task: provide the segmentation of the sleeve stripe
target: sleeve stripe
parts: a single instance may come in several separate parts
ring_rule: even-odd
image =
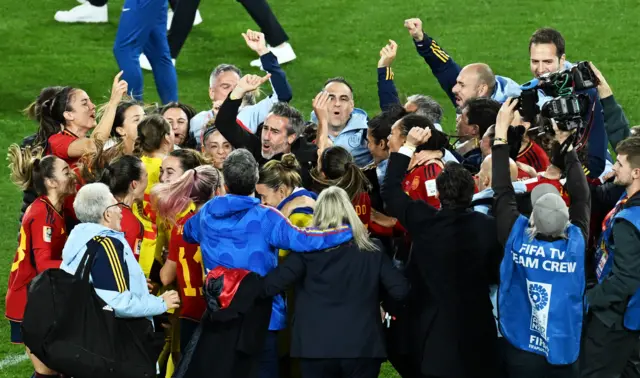
[[[448,60],[448,59],[444,53],[440,50],[437,50],[432,47],[432,51],[441,61],[446,63]]]
[[[107,238],[102,239],[104,240],[99,241],[105,250],[110,262],[117,285],[119,292],[123,292],[127,290],[126,283],[123,273],[121,263],[114,246],[112,241]]]

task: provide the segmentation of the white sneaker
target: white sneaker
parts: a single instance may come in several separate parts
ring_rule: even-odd
[[[139,59],[140,67],[145,70],[152,71],[152,68],[150,63],[148,59],[145,55],[144,53],[140,55]],[[176,61],[177,60],[173,59],[172,58],[172,62],[175,67]]]
[[[194,21],[193,25],[196,26],[202,23],[203,21],[202,16],[201,18],[201,13],[197,10]]]
[[[57,11],[54,17],[56,21],[64,23],[108,23],[108,10],[106,5],[99,7],[94,6],[87,2],[75,7],[68,11]]]
[[[172,21],[174,14],[173,10],[169,9],[167,15],[167,30],[170,30],[172,22]]]
[[[282,65],[292,61],[296,59],[296,55],[293,50],[291,45],[287,41],[281,45],[277,47],[269,47],[270,51],[275,55],[280,65]],[[254,67],[261,67],[262,65],[260,59],[256,59],[249,64]]]

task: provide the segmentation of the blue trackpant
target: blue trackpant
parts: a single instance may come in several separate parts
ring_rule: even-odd
[[[146,55],[152,67],[157,89],[163,104],[178,100],[176,71],[171,59],[167,38],[167,0],[125,0],[114,45],[114,55],[123,74],[122,79],[128,82],[129,93],[138,100],[142,100],[143,92],[143,77],[139,62],[139,57],[142,52]]]

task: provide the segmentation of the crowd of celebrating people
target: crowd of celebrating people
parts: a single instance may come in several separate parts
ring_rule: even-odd
[[[211,108],[198,112],[170,94],[159,107],[140,102],[121,72],[114,79],[109,102],[98,108],[82,88],[45,87],[25,113],[38,124],[37,132],[9,148],[11,179],[24,193],[17,252],[11,268],[6,303],[12,342],[19,343],[30,330],[26,320],[37,291],[29,284],[45,271],[58,268],[76,277],[88,263],[92,288],[117,319],[148,319],[165,344],[152,358],[158,377],[378,377],[382,363],[387,359],[402,377],[589,377],[640,377],[640,206],[640,138],[625,116],[603,74],[591,63],[570,64],[566,59],[564,38],[550,27],[534,31],[529,42],[532,82],[520,85],[479,62],[461,67],[424,29],[420,19],[408,19],[404,24],[417,50],[457,110],[454,136],[443,131],[443,107],[425,92],[401,100],[393,80],[398,43],[391,41],[381,49],[377,70],[380,111],[372,117],[354,104],[354,88],[344,77],[329,78],[312,102],[313,112],[308,119],[290,104],[294,91],[262,33],[249,30],[243,34],[247,46],[258,54],[265,76],[245,75],[232,63],[215,66],[208,83]],[[37,377],[70,376],[70,370],[24,340]],[[262,98],[261,87],[269,81],[273,92]]]

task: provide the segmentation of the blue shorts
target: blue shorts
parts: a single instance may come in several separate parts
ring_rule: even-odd
[[[11,343],[16,344],[23,344],[23,341],[21,331],[21,322],[11,321],[10,319],[9,324],[10,322],[11,334]]]

